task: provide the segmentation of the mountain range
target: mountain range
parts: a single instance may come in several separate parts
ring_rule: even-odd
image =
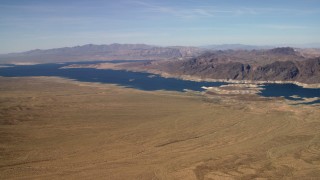
[[[0,63],[41,63],[64,62],[86,61],[101,60],[143,60],[150,59],[154,60],[183,58],[192,57],[199,54],[203,51],[201,48],[193,47],[176,46],[168,47],[163,47],[141,44],[121,44],[99,45],[88,44],[82,46],[68,47],[43,50],[38,49],[20,53],[16,53],[4,54],[0,55]]]
[[[320,50],[315,48],[311,49],[303,49],[287,47],[274,48],[270,47],[260,47],[236,44],[232,45],[226,45],[202,47],[196,47],[176,46],[164,47],[141,44],[121,44],[99,45],[88,44],[83,46],[68,47],[44,50],[35,50],[19,53],[13,53],[0,55],[0,64],[21,63],[52,63],[103,60],[155,60],[148,63],[136,63],[122,64],[121,68],[135,70],[166,73],[175,76],[180,76],[185,75],[200,78],[244,80],[283,81],[295,81],[303,83],[320,83]]]

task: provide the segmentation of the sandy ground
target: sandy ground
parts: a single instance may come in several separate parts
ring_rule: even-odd
[[[320,106],[288,105],[284,100],[268,100],[256,98],[244,98],[222,97],[207,94],[181,93],[159,91],[155,92],[147,92],[107,85],[88,83],[79,83],[65,79],[41,77],[37,78],[0,78],[0,179],[255,179],[320,179]]]

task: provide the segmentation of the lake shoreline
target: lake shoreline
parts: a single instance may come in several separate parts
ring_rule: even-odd
[[[202,78],[189,75],[180,75],[172,74],[159,70],[152,69],[152,70],[145,69],[129,68],[119,67],[122,63],[117,64],[109,63],[103,63],[101,64],[96,64],[82,65],[74,64],[62,67],[62,69],[75,68],[86,68],[103,69],[120,70],[124,70],[134,72],[144,72],[152,74],[159,75],[164,78],[173,78],[177,79],[184,80],[199,82],[221,82],[237,84],[257,84],[255,85],[264,84],[294,84],[301,87],[305,88],[316,89],[320,89],[320,83],[312,84],[303,83],[295,81],[281,81],[273,80],[275,81],[268,80],[270,81],[250,80],[242,80],[224,79]]]
[[[256,94],[265,97],[282,97],[291,100],[299,100],[291,97],[295,96],[299,96],[299,99],[306,98],[320,98],[320,93],[319,89],[304,88],[291,83],[285,83],[288,85],[278,85],[275,83],[264,84],[260,82],[237,81],[225,80],[203,79],[190,76],[181,76],[165,73],[158,70],[156,71],[130,68],[124,69],[124,67],[109,63],[105,64],[102,68],[101,64],[85,64],[81,63],[77,64],[71,63],[69,64],[47,64],[27,66],[16,66],[8,68],[4,68],[0,73],[0,75],[6,77],[43,76],[47,76],[51,77],[56,76],[83,82],[94,82],[106,84],[116,84],[120,86],[147,91],[156,91],[160,90],[171,91],[184,92],[188,90],[206,93],[207,91],[203,87],[222,87],[214,90],[223,94]],[[228,84],[231,86],[224,87],[222,86]],[[253,87],[250,86],[259,86],[262,88]]]

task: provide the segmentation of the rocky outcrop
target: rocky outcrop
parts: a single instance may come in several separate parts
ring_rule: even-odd
[[[294,49],[290,47],[282,47],[278,48],[275,48],[268,51],[273,54],[289,55],[296,55],[296,53]]]
[[[300,70],[298,78],[300,82],[311,83],[318,82],[319,84],[320,80],[320,57],[318,58],[309,59],[303,62],[299,63],[300,64],[299,68]]]
[[[280,62],[278,61],[276,62],[262,66],[257,67],[255,71],[254,70],[253,80],[285,80],[283,81],[290,80],[296,80],[299,74],[299,70],[295,63],[291,61]]]

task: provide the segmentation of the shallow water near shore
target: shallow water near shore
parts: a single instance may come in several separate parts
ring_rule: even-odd
[[[9,77],[39,76],[55,76],[72,79],[85,82],[98,82],[102,83],[115,84],[126,87],[150,91],[158,90],[177,91],[182,92],[186,90],[203,91],[203,86],[208,87],[218,87],[229,83],[223,82],[197,82],[188,80],[184,80],[172,78],[166,78],[148,73],[138,72],[133,72],[122,70],[96,69],[90,68],[79,68],[61,69],[61,67],[73,64],[89,64],[98,63],[102,61],[93,62],[89,62],[56,63],[31,65],[11,65],[0,69],[0,76]],[[320,89],[303,88],[294,84],[264,84],[263,89],[259,95],[266,97],[283,97],[289,100],[301,100],[304,98],[320,98]],[[314,101],[305,104],[311,104],[320,103],[319,99]],[[107,61],[113,63],[126,62],[128,61]]]

